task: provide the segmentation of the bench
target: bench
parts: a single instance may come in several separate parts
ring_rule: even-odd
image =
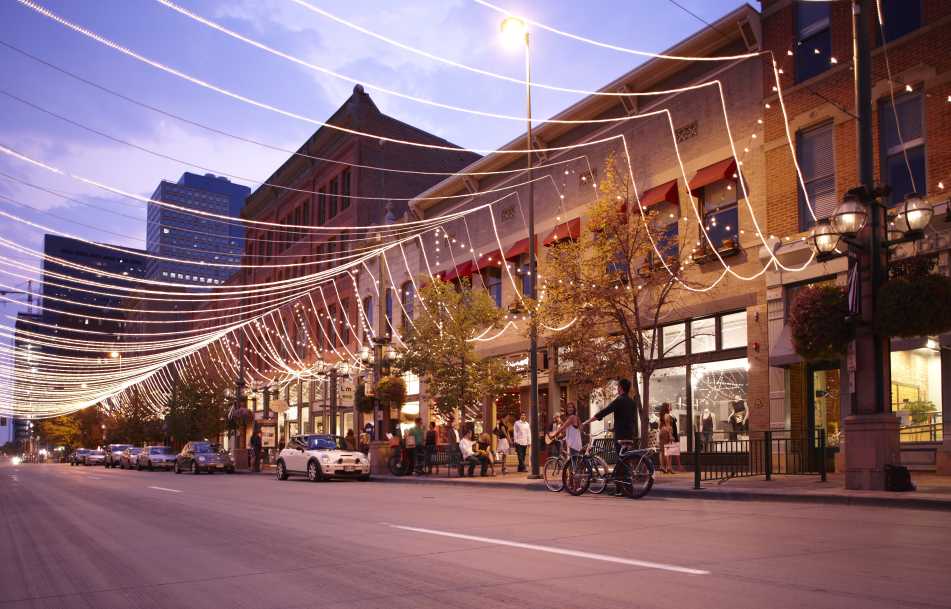
[[[458,474],[460,464],[462,460],[461,452],[458,445],[437,445],[436,449],[431,458],[432,462],[431,464],[437,474],[439,473],[439,468],[445,466],[447,469],[447,475],[451,476],[453,471]]]

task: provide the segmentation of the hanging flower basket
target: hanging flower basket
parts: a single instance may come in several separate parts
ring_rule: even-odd
[[[791,307],[789,322],[791,329],[793,346],[797,354],[807,361],[815,361],[835,359],[846,353],[854,331],[853,324],[848,318],[848,303],[845,291],[841,288],[829,285],[807,286],[800,291]]]
[[[373,396],[366,396],[366,387],[365,383],[359,383],[355,389],[354,398],[355,405],[359,411],[365,414],[373,413],[376,402]]]
[[[400,405],[405,401],[406,395],[406,387],[403,378],[399,376],[391,375],[382,378],[379,382],[377,387],[376,396],[383,404],[391,405]]]
[[[879,332],[888,337],[910,337],[935,335],[951,331],[951,278],[935,274],[910,274],[888,280],[880,289],[877,301],[876,322]]]

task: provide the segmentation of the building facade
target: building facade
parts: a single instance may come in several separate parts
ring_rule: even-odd
[[[153,200],[173,204],[186,210],[175,209],[150,202],[147,209],[147,250],[149,254],[187,261],[183,262],[149,259],[147,278],[152,280],[190,284],[198,286],[220,285],[234,272],[236,268],[206,266],[210,263],[223,264],[239,264],[244,250],[244,227],[239,221],[230,222],[211,217],[203,217],[201,213],[238,218],[251,188],[232,183],[226,178],[209,174],[201,175],[185,172],[177,182],[161,181],[152,196]]]
[[[762,0],[763,45],[777,60],[790,133],[795,137],[795,160],[785,144],[786,122],[780,108],[772,70],[768,66],[763,80],[766,109],[764,143],[769,232],[784,237],[775,243],[777,256],[788,266],[799,266],[810,257],[809,245],[801,240],[815,223],[798,182],[793,161],[797,160],[816,218],[828,218],[847,191],[859,185],[852,54],[852,8],[850,3],[806,3],[787,0]],[[934,259],[936,271],[947,275],[950,269],[951,225],[948,221],[946,184],[951,184],[951,152],[946,145],[951,133],[951,45],[944,29],[951,21],[951,5],[937,0],[881,0],[882,28],[875,14],[866,14],[872,54],[873,133],[876,182],[892,188],[886,204],[893,209],[910,192],[922,193],[936,208],[933,224],[922,242],[895,247],[892,260],[919,254]],[[827,282],[845,286],[849,262],[842,257],[792,273],[773,270],[766,274],[770,348],[770,422],[776,428],[793,429],[809,434],[823,429],[834,446],[841,439],[851,391],[849,358],[821,363],[805,363],[793,351],[787,319],[796,294],[803,286]],[[890,408],[900,418],[901,460],[912,468],[935,469],[944,452],[944,471],[951,474],[950,446],[942,428],[951,403],[951,335],[892,340]]]
[[[734,431],[729,421],[731,412],[745,409],[744,431],[769,429],[765,283],[762,276],[766,210],[766,179],[760,143],[762,134],[762,59],[752,58],[692,63],[653,59],[604,87],[601,91],[630,93],[698,87],[669,94],[631,97],[589,96],[553,117],[560,120],[612,120],[581,125],[546,123],[534,130],[535,206],[540,282],[545,282],[547,246],[559,240],[576,238],[586,225],[600,175],[611,155],[643,205],[670,219],[663,231],[668,255],[683,260],[685,281],[704,290],[682,293],[659,327],[658,368],[649,381],[649,410],[655,414],[661,402],[669,402],[678,421],[684,451],[693,445],[691,431],[703,428],[702,417],[713,417],[716,432]],[[499,307],[508,307],[524,289],[528,263],[526,174],[520,172],[497,175],[455,176],[438,183],[410,204],[416,218],[433,218],[459,209],[492,203],[491,208],[451,223],[445,234],[467,245],[413,251],[406,265],[393,253],[389,262],[396,292],[405,295],[413,276],[424,276],[431,269],[448,281],[465,275],[489,291]],[[670,55],[740,56],[759,47],[758,13],[745,5],[667,51]],[[573,386],[558,348],[542,335],[539,356],[540,426],[546,430],[567,401],[578,401],[582,416],[601,406],[610,388],[583,393]],[[520,384],[485,409],[484,425],[491,426],[495,418],[529,411],[528,342],[521,331],[509,331],[478,347],[482,355],[502,358],[523,374]],[[524,148],[524,136],[466,168],[467,173],[517,170],[524,167],[524,155],[504,152]],[[433,417],[423,386],[420,407],[426,417]],[[413,317],[401,298],[394,316]],[[416,407],[414,403],[402,422],[407,423]],[[361,290],[372,290],[371,282],[363,281]],[[726,265],[739,277],[723,273]],[[702,237],[701,222],[711,240]],[[603,424],[610,430],[613,424],[609,417]],[[715,247],[724,264],[711,252]]]

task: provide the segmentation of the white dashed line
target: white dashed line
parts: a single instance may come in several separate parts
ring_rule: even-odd
[[[166,492],[176,493],[180,493],[184,491],[179,490],[162,487],[154,486],[150,486],[147,488]]]
[[[709,571],[673,565],[586,552],[554,547],[462,534],[443,531],[389,524],[390,527],[403,530],[492,544],[567,556],[586,559],[668,571],[692,575],[710,575]]]

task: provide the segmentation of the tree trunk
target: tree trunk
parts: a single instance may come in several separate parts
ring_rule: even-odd
[[[643,383],[641,391],[641,401],[639,417],[640,423],[640,430],[641,448],[647,448],[649,435],[650,395],[649,386],[650,374],[642,373]]]

